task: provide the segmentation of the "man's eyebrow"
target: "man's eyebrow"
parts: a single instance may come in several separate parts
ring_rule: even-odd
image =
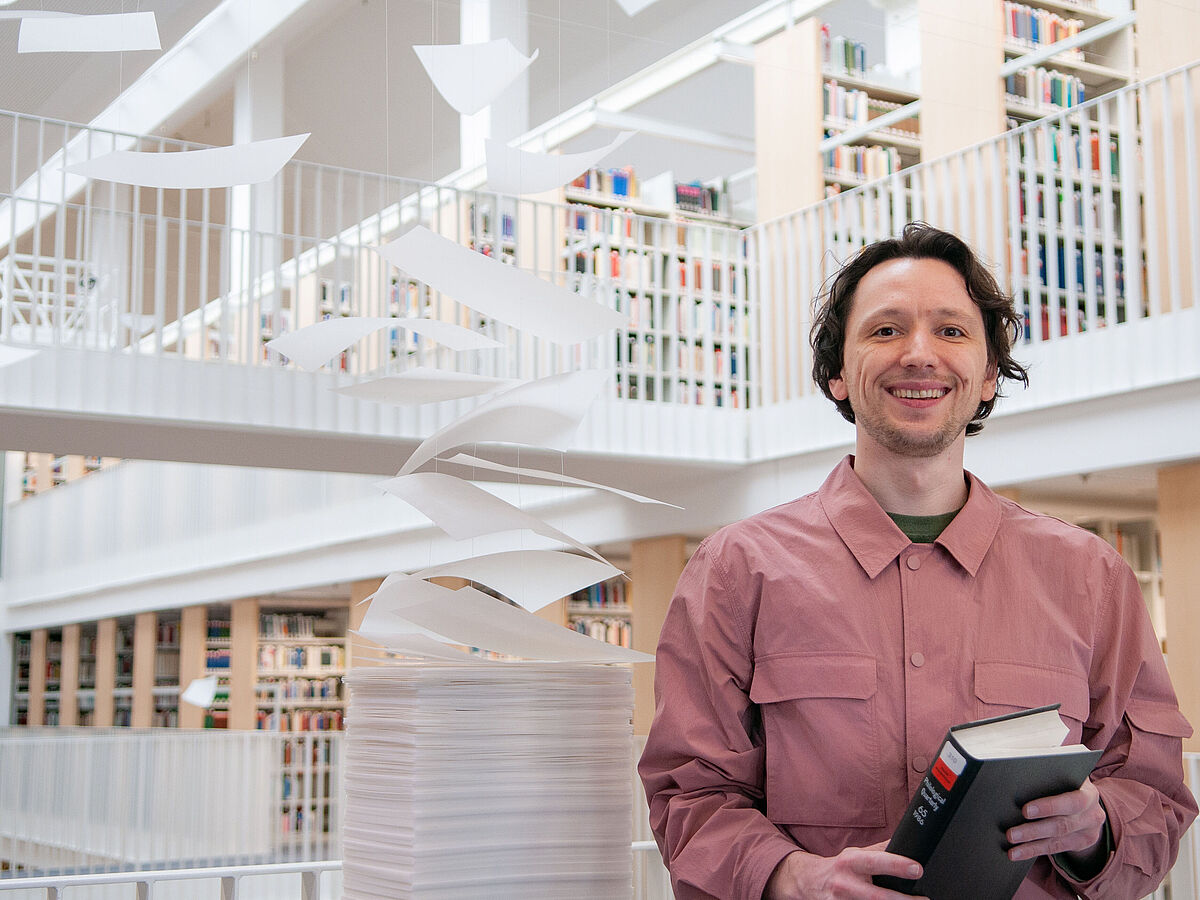
[[[864,316],[864,322],[871,322],[881,319],[900,319],[912,317],[913,313],[909,307],[897,306],[888,306],[873,311]],[[970,310],[952,307],[937,307],[931,311],[935,317],[945,319],[964,319],[971,318]]]

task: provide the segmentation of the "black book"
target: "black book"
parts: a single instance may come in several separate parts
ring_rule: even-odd
[[[1033,860],[1009,861],[1006,830],[1023,821],[1022,807],[1032,800],[1078,789],[1093,769],[1101,753],[1079,744],[1062,746],[1068,730],[1058,714],[1056,705],[950,727],[939,753],[910,802],[886,849],[923,864],[923,876],[915,881],[876,875],[874,883],[903,893],[926,896],[932,900],[955,900],[969,895],[975,900],[1010,900],[1029,871]]]

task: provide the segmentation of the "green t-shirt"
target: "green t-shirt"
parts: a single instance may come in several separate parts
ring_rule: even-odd
[[[947,513],[929,516],[917,516],[889,513],[889,516],[913,543],[933,543],[960,511],[955,510]]]

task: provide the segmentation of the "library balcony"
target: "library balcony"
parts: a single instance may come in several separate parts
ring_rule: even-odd
[[[1141,420],[1183,423],[1194,411],[1200,340],[1200,195],[1195,168],[1198,111],[1195,64],[1023,125],[989,142],[894,173],[778,219],[743,228],[698,216],[669,217],[567,194],[562,202],[517,198],[293,161],[270,183],[226,189],[150,189],[86,180],[65,168],[113,149],[184,151],[188,144],[0,113],[0,163],[10,174],[0,208],[0,343],[40,352],[6,367],[0,383],[0,429],[23,433],[25,444],[110,454],[181,460],[391,474],[416,442],[470,408],[466,400],[416,408],[388,406],[332,392],[367,377],[422,366],[523,380],[587,366],[612,369],[611,388],[586,419],[574,448],[585,469],[637,458],[652,473],[657,462],[721,469],[848,447],[852,435],[811,384],[806,336],[814,297],[837,264],[861,246],[918,218],[959,232],[980,249],[1026,315],[1021,354],[1034,371],[1033,385],[1000,404],[978,468],[989,476],[1011,464],[1013,440],[1042,435],[1080,404],[1109,403],[1111,416],[1088,417],[1107,434],[1136,433]],[[374,250],[415,224],[620,310],[628,319],[617,335],[561,346],[471,311],[469,297],[448,297],[392,267]],[[304,372],[265,346],[269,339],[327,317],[432,317],[468,327],[501,342],[505,349],[456,354],[403,328],[382,329],[315,372]],[[1163,433],[1161,446],[1180,439],[1179,456],[1197,451],[1185,434]],[[1053,475],[1053,455],[1030,471],[1024,477]],[[92,441],[72,449],[85,422]]]

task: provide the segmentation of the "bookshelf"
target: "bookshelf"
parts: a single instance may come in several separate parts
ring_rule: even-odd
[[[896,74],[881,65],[870,66],[866,44],[832,33],[829,25],[822,23],[819,29],[822,89],[821,134],[824,139],[835,139],[868,126],[872,120],[895,114],[919,98],[910,78]],[[910,116],[872,130],[861,139],[822,151],[822,174],[827,196],[897,171],[920,161],[921,141],[918,117]]]
[[[29,723],[29,705],[30,675],[32,656],[32,636],[28,631],[13,635],[13,677],[12,682],[14,692],[10,723],[14,725],[25,725]]]
[[[1116,3],[1101,11],[1096,3],[1043,0],[1028,3],[1003,1],[1003,51],[1006,68],[1020,67],[1004,78],[1005,107],[1009,115],[1025,121],[1064,109],[1128,84],[1133,70],[1132,29],[1127,27],[1110,28],[1128,8],[1119,9]],[[1020,65],[1020,60],[1060,40],[1078,37],[1085,40],[1089,34],[1098,35],[1081,46],[1060,52],[1041,62]]]
[[[1119,552],[1134,572],[1140,585],[1145,603],[1164,653],[1167,649],[1166,606],[1164,598],[1161,559],[1161,541],[1156,522],[1153,518],[1104,518],[1081,519],[1077,524],[1102,537]]]
[[[46,631],[45,660],[45,674],[43,700],[42,724],[49,726],[58,725],[60,718],[60,703],[62,691],[63,648],[61,628]]]
[[[229,728],[229,678],[231,667],[231,622],[227,608],[223,611],[219,610],[210,610],[206,625],[205,646],[205,675],[218,677],[218,688],[211,708],[204,714],[204,728]]]
[[[566,607],[567,627],[598,640],[628,648],[632,646],[632,615],[627,593],[626,579],[618,577],[596,584],[575,593],[568,599]]]
[[[1121,239],[1121,149],[1109,123],[1085,116],[1070,124],[1027,129],[1014,136],[1021,165],[1011,173],[1018,209],[1016,232],[1010,236],[1010,244],[1019,255],[1013,269],[1021,273],[1026,339],[1047,339],[1125,321],[1126,262]],[[1096,236],[1112,236],[1107,253],[1098,250]],[[1040,323],[1035,328],[1032,310],[1037,309]]]
[[[123,617],[117,620],[115,635],[115,674],[113,695],[113,725],[127,727],[132,725],[134,689],[134,649],[135,623],[132,617]]]
[[[569,284],[584,292],[599,287],[605,300],[627,316],[627,324],[616,333],[614,350],[617,397],[628,400],[665,401],[689,404],[707,401],[716,406],[747,407],[750,402],[752,376],[748,369],[752,327],[746,296],[746,254],[739,222],[727,216],[730,195],[721,185],[677,182],[670,171],[641,183],[629,169],[591,170],[565,189],[566,219],[560,246],[560,264]]]
[[[97,631],[96,622],[80,624],[78,664],[78,687],[76,693],[76,725],[87,726],[94,724],[95,710],[97,644]]]
[[[342,680],[346,667],[346,609],[335,608],[318,615],[307,612],[264,612],[260,613],[256,673],[256,725],[257,729],[296,732],[342,730],[345,704]]]
[[[25,452],[23,456],[21,497],[25,499],[47,490],[69,483],[89,474],[111,466],[120,460],[110,457],[68,455],[40,452]]]
[[[180,613],[176,610],[159,612],[154,623],[153,679],[150,723],[151,727],[179,727],[180,666],[181,644]]]

